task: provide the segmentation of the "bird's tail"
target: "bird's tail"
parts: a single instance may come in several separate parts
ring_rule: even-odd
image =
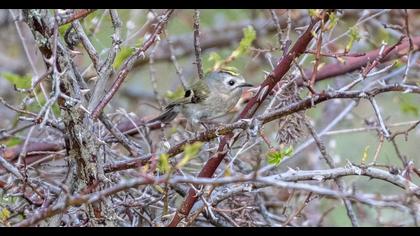
[[[157,117],[150,120],[146,123],[153,123],[159,121],[162,123],[168,123],[175,119],[179,112],[176,106],[172,106],[170,105],[166,107],[164,112]]]

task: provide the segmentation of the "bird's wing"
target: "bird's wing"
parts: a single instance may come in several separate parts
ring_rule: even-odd
[[[180,111],[178,106],[183,105],[190,103],[192,103],[193,98],[193,94],[192,90],[187,90],[185,93],[184,97],[177,99],[166,106],[164,111],[162,114],[148,122],[160,121],[163,123],[168,123],[172,121],[177,116]]]
[[[187,104],[192,103],[199,103],[205,100],[209,95],[209,89],[205,82],[200,80],[195,83],[191,86],[191,89],[185,91],[184,97],[177,99],[174,101],[170,103],[165,107],[165,111],[162,114],[155,118],[149,121],[150,123],[156,121],[160,121],[163,123],[168,123],[174,119],[177,116],[180,111],[177,107],[178,106]]]
[[[202,80],[200,80],[196,82],[191,86],[191,97],[190,101],[193,103],[199,103],[203,101],[209,97],[210,93],[210,91],[209,86]],[[186,92],[186,96],[188,91],[188,89]]]

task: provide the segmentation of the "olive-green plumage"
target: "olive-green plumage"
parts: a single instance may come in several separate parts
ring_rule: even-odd
[[[241,96],[242,92],[241,88],[253,86],[250,84],[246,83],[244,78],[238,74],[222,70],[208,73],[202,80],[198,80],[190,86],[188,90],[185,91],[184,97],[171,103],[166,106],[164,113],[149,122],[159,121],[166,123],[172,121],[180,112],[195,126],[202,122],[208,121],[224,115],[232,109],[237,103]]]

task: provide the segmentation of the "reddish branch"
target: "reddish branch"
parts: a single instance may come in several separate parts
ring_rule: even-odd
[[[249,101],[247,105],[240,114],[239,119],[250,118],[275,86],[288,71],[289,70],[294,59],[300,56],[305,50],[313,37],[312,31],[316,24],[321,20],[326,21],[328,18],[328,14],[325,14],[326,17],[322,19],[318,18],[312,19],[310,24],[307,29],[297,41],[291,50],[285,55],[272,72],[264,81],[260,86],[260,89],[254,97]],[[216,154],[210,158],[199,173],[198,177],[204,177],[211,178],[217,168],[224,158],[227,151],[225,147],[233,135],[229,134],[224,136],[220,143]],[[189,214],[190,211],[198,197],[194,189],[191,187],[186,198],[168,226],[173,227],[177,226],[180,221]]]
[[[399,40],[397,43],[390,47],[385,48],[382,52],[379,52],[379,54],[375,60],[372,63],[368,62],[366,68],[363,70],[362,75],[364,79],[370,71],[383,61],[383,58],[387,56],[391,51],[399,45],[403,39],[403,37],[399,39]]]
[[[394,84],[379,88],[375,88],[365,91],[352,91],[342,92],[332,91],[328,92],[324,91],[318,94],[306,98],[300,101],[291,104],[287,106],[264,115],[261,115],[255,118],[260,121],[262,125],[286,116],[300,111],[309,109],[320,103],[333,99],[347,99],[372,98],[382,93],[391,92],[402,92],[409,91],[412,93],[420,94],[420,89],[417,87],[400,85],[398,84]],[[185,140],[171,147],[167,152],[168,156],[172,157],[182,152],[186,144],[191,144],[197,142],[197,141],[206,142],[214,139],[221,135],[226,135],[231,133],[236,129],[240,129],[244,130],[250,127],[250,122],[243,119],[234,123],[225,125],[218,127],[209,129],[205,132],[201,132],[194,138]],[[104,170],[106,173],[140,167],[148,163],[148,161],[154,156],[151,154],[126,161],[123,161],[112,164],[105,165]],[[414,125],[405,131],[397,134],[406,134],[415,128]]]
[[[84,17],[95,11],[97,9],[81,9],[79,10],[75,10],[74,14],[70,16],[63,18],[62,17],[59,21],[59,24],[60,26],[71,22]]]
[[[316,81],[327,79],[357,70],[376,60],[379,56],[380,49],[378,49],[362,54],[357,54],[357,56],[350,54],[344,56],[338,55],[346,58],[344,63],[335,63],[324,66],[317,72]],[[402,43],[391,50],[386,57],[383,58],[382,62],[384,62],[398,58],[407,54],[410,46],[408,39],[404,39]],[[46,143],[38,142],[36,143],[30,143],[27,149],[29,154],[35,151],[57,151],[64,148],[63,144]],[[14,160],[19,155],[21,150],[21,146],[17,146],[12,148],[7,148],[0,151],[3,156],[10,161]],[[136,134],[137,130],[131,121],[123,121],[117,126],[120,131],[125,132],[130,135]],[[420,47],[420,36],[416,36],[412,38],[414,50],[418,50]],[[144,124],[144,120],[139,118],[140,119],[135,120],[135,124],[140,126]],[[160,128],[160,124],[156,124],[148,128],[154,129]],[[305,73],[305,77],[310,78],[311,69]],[[300,79],[298,84],[302,85],[302,80]],[[390,46],[383,49],[386,50],[393,46]],[[38,156],[42,158],[42,155]]]
[[[320,27],[321,29],[318,35],[316,47],[315,60],[315,61],[312,74],[310,81],[309,87],[311,88],[311,92],[314,91],[314,86],[316,79],[317,72],[318,70],[318,66],[320,61],[320,57],[322,42],[322,37],[324,29],[324,21],[322,21]],[[324,11],[323,14],[326,14]]]
[[[321,68],[317,73],[316,80],[317,82],[360,69],[378,58],[380,49],[378,49],[362,54],[348,54],[344,63],[337,63],[329,64]],[[401,43],[388,53],[388,55],[382,59],[382,63],[391,60],[404,56],[408,53],[410,45],[407,39],[404,39]],[[40,142],[38,143],[31,143],[28,147],[28,153],[36,151],[56,151],[64,148],[63,144],[44,143]],[[135,135],[138,131],[135,126],[131,121],[122,121],[116,126],[120,131],[129,135]],[[10,161],[14,160],[20,153],[21,147],[20,145],[15,147],[2,150],[0,152],[4,157]],[[420,36],[412,37],[412,41],[416,51],[420,48]],[[141,127],[145,123],[144,119],[140,118],[135,119],[135,124]],[[151,130],[157,129],[161,127],[159,123],[148,126]],[[311,69],[305,73],[306,79],[313,70]],[[299,79],[298,84],[302,85],[302,79]],[[391,46],[384,48],[386,49],[393,46]],[[31,160],[27,163],[30,164]],[[42,158],[42,155],[38,156]],[[36,158],[33,159],[35,162]]]
[[[344,98],[354,99],[355,98],[367,98],[375,96],[382,93],[396,91],[401,92],[411,88],[413,93],[420,93],[420,88],[395,84],[379,88],[374,88],[368,91],[358,91],[338,92],[334,91],[328,92],[323,92],[313,97],[308,97],[298,102],[296,102],[280,109],[257,117],[260,121],[264,124],[301,110],[310,108],[317,104],[331,99]],[[143,180],[135,179],[132,186],[122,185],[124,186],[115,186],[97,193],[93,193],[89,195],[85,195],[76,197],[62,205],[55,205],[50,207],[28,219],[19,223],[19,225],[33,225],[41,220],[54,215],[65,210],[70,205],[79,205],[88,202],[94,202],[100,200],[102,196],[110,195],[122,190],[142,184],[153,184],[162,183],[168,179],[164,176],[160,182],[152,179],[145,179]],[[137,167],[135,161],[132,161],[132,166],[126,165],[126,166],[115,164],[104,166],[105,172],[116,171],[116,168],[125,169],[127,166],[131,168]],[[378,177],[395,184],[405,189],[406,185],[405,178],[402,184],[396,184],[396,178],[403,178],[398,175],[387,174],[388,178]],[[246,120],[241,120],[227,126],[229,127],[247,128],[249,124]],[[363,171],[361,175],[374,176],[371,171]],[[204,137],[212,135],[203,133],[200,136]],[[286,181],[298,181],[295,179],[283,179]],[[415,194],[419,194],[418,189],[413,189]],[[309,177],[305,179],[313,179],[313,177]],[[214,130],[206,132],[215,132]],[[170,184],[174,184],[177,182],[173,182]],[[221,153],[217,155],[224,155]],[[146,160],[147,156],[143,159]],[[414,171],[418,171],[416,168]],[[293,177],[297,177],[294,174]],[[5,183],[0,183],[0,185]]]
[[[343,63],[337,63],[329,64],[323,67],[317,72],[316,77],[317,82],[322,80],[352,72],[366,66],[367,65],[374,62],[380,55],[380,48],[369,52],[368,51],[365,55],[356,57],[352,56],[353,55],[343,56],[346,58]],[[383,58],[382,58],[381,62],[385,62],[404,56],[408,53],[410,48],[410,44],[408,39],[404,39],[400,44],[396,46]],[[412,41],[414,46],[414,50],[418,50],[420,47],[420,36],[412,37]],[[305,72],[305,78],[311,78],[312,74],[311,75],[312,70],[310,70]],[[298,82],[299,85],[302,85],[303,81],[301,77]],[[394,46],[385,47],[384,51],[387,50]]]
[[[275,32],[276,27],[270,21],[268,24],[267,19],[261,18],[254,20],[246,20],[215,27],[207,29],[203,28],[200,29],[200,46],[203,51],[216,48],[228,47],[234,42],[239,42],[243,37],[243,28],[251,25],[255,28],[257,35],[262,36]],[[184,57],[194,53],[195,51],[194,43],[191,43],[194,39],[191,33],[184,34],[171,37],[171,43],[176,49],[173,54],[178,58]],[[170,61],[171,59],[170,46],[167,40],[160,42],[160,43],[156,50],[154,57],[155,62],[164,61]],[[148,58],[136,61],[135,66],[141,66],[148,62]],[[294,19],[296,25],[302,25],[305,18],[298,18]],[[286,21],[279,22],[282,27],[286,27]]]
[[[35,142],[32,142],[28,144],[26,149],[27,153],[45,151],[58,151],[64,149],[63,145],[56,143]],[[11,161],[17,158],[22,150],[23,145],[19,145],[17,146],[12,148],[8,148],[3,150],[4,151],[0,150],[0,154],[6,159],[9,161]]]

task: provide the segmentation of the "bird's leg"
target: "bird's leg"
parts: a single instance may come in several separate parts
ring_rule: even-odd
[[[204,128],[207,133],[209,129],[209,128],[206,124],[206,122],[200,121],[200,126],[201,124]]]

